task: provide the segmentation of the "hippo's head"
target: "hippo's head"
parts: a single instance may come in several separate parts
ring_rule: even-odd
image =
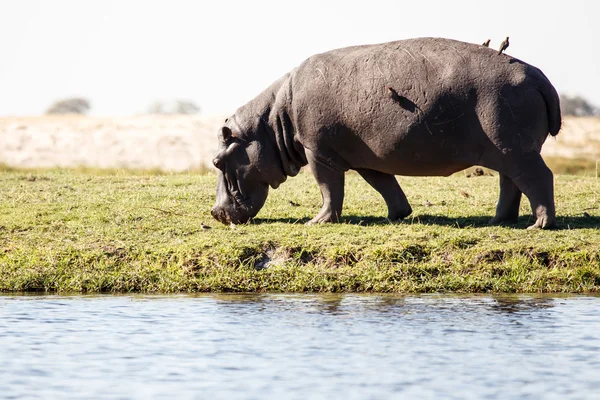
[[[220,144],[219,152],[213,161],[214,166],[219,170],[216,197],[216,202],[211,211],[212,217],[225,224],[233,223],[237,224],[247,222],[257,214],[264,204],[268,194],[269,186],[276,188],[287,178],[281,170],[280,162],[272,142],[264,133],[260,121],[254,123],[245,129],[236,123],[233,129],[229,127],[226,120],[226,125],[221,128],[218,135]]]

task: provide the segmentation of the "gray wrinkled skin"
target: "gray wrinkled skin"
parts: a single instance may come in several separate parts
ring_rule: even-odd
[[[270,187],[276,188],[290,176],[295,176],[302,166],[309,165],[321,190],[324,206],[309,223],[337,222],[342,212],[345,170],[354,169],[382,195],[388,207],[388,219],[393,220],[405,218],[412,210],[394,175],[421,176],[446,176],[476,164],[500,172],[500,197],[492,224],[512,223],[517,220],[522,192],[529,199],[536,220],[532,228],[549,228],[555,224],[553,176],[539,154],[548,134],[557,135],[561,125],[559,100],[555,89],[540,70],[517,59],[483,46],[438,38],[420,38],[380,44],[339,49],[313,56],[274,83],[257,97],[237,110],[219,131],[220,150],[213,162],[219,171],[216,202],[211,214],[222,223],[243,223],[255,216],[264,204]]]

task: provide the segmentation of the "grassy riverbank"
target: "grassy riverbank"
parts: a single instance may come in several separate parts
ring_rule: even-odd
[[[152,175],[119,173],[103,175],[69,171],[0,171],[0,291],[119,292],[279,291],[298,292],[600,292],[600,178],[557,175],[556,190],[559,231],[526,231],[531,215],[526,198],[522,203],[522,218],[515,227],[492,227],[485,225],[494,212],[498,190],[497,176],[466,177],[464,173],[447,178],[399,178],[415,213],[402,223],[390,224],[383,218],[386,213],[383,199],[355,174],[348,174],[343,224],[310,226],[302,225],[320,209],[321,197],[311,175],[303,173],[274,190],[254,223],[233,228],[216,223],[208,213],[214,200],[215,174]]]

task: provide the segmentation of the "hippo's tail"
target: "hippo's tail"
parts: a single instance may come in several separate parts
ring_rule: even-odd
[[[546,77],[545,78],[538,87],[538,89],[544,99],[548,119],[549,135],[555,136],[559,133],[562,122],[560,103],[559,95],[556,90]]]

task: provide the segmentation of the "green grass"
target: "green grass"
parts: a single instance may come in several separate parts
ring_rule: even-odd
[[[522,217],[517,225],[505,228],[486,225],[493,214],[498,194],[498,176],[467,177],[462,173],[446,178],[398,178],[414,209],[413,215],[401,223],[387,223],[384,200],[356,174],[347,174],[343,224],[303,225],[320,209],[321,197],[310,173],[302,173],[271,192],[266,204],[252,224],[228,227],[214,221],[209,212],[214,200],[215,174],[133,174],[115,171],[102,175],[81,171],[16,171],[6,169],[0,173],[0,291],[115,292],[388,292],[403,293],[426,292],[600,292],[600,178],[560,175],[556,177],[556,202],[560,229],[551,231],[530,231],[523,229],[533,221],[527,200],[522,201]]]

